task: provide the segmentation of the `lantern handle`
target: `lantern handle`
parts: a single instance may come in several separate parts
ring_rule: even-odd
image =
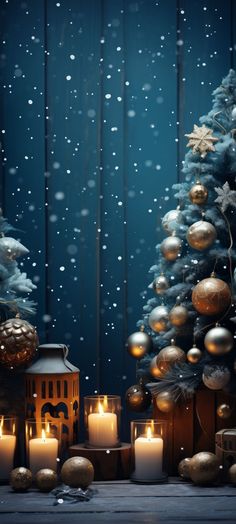
[[[63,351],[64,357],[66,360],[67,355],[68,357],[69,350],[67,346],[65,345],[63,345]]]

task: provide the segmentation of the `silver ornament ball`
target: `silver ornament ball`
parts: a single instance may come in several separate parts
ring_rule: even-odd
[[[133,357],[137,359],[141,358],[152,349],[152,341],[151,337],[144,332],[143,331],[139,331],[133,333],[128,337],[126,347],[127,345],[127,350],[129,354]]]
[[[229,370],[226,366],[222,365],[214,364],[208,364],[204,366],[203,371],[202,379],[205,386],[212,390],[216,390],[215,391],[223,389],[229,382],[231,377],[230,371]]]
[[[160,332],[165,331],[167,330],[169,317],[168,316],[168,312],[167,308],[163,305],[156,307],[150,313],[148,322],[151,329],[156,332]]]
[[[182,242],[180,238],[175,236],[170,236],[162,241],[160,248],[162,254],[166,260],[173,261],[177,259],[181,252]]]
[[[158,275],[160,276],[156,277],[153,283],[153,288],[155,292],[159,295],[163,295],[165,292],[169,287],[169,283],[167,278],[163,275]]]
[[[162,226],[164,230],[170,234],[178,229],[179,226],[184,223],[183,216],[180,210],[176,209],[177,210],[171,210],[165,214],[163,218],[162,219]]]
[[[230,331],[225,328],[220,326],[216,326],[208,331],[206,335],[204,340],[204,344],[208,352],[214,355],[219,356],[223,355],[227,353],[232,349],[233,345],[233,337]]]
[[[235,106],[232,111],[231,116],[232,116],[232,120],[236,120],[236,106]]]

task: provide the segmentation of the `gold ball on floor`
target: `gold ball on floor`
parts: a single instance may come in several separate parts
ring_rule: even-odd
[[[212,316],[213,315],[217,315],[224,312],[229,306],[231,302],[231,292],[229,287],[227,283],[220,279],[213,277],[209,277],[199,282],[194,288],[192,294],[192,302],[194,307],[200,314]]]
[[[20,467],[13,469],[10,474],[10,484],[12,488],[16,491],[25,491],[31,487],[32,483],[32,474],[30,470],[24,467]]]
[[[191,458],[188,457],[182,460],[181,460],[178,466],[178,472],[180,477],[184,479],[190,479],[190,474],[189,470]]]
[[[76,456],[70,458],[66,460],[62,467],[61,472],[61,477],[63,482],[71,487],[77,488],[81,488],[85,489],[93,482],[94,478],[94,468],[92,463],[88,459],[81,457]]]
[[[190,363],[195,364],[199,362],[202,357],[202,353],[200,349],[195,346],[193,346],[187,353],[187,359]]]
[[[196,484],[200,485],[204,485],[212,483],[216,481],[218,477],[219,473],[220,461],[214,453],[208,452],[199,452],[192,457],[189,466],[189,471],[191,480]]]
[[[229,479],[232,484],[236,485],[236,464],[234,464],[229,468],[228,473]]]
[[[46,492],[50,491],[56,487],[57,483],[57,476],[56,472],[51,469],[47,468],[45,468],[38,471],[35,478],[36,484],[38,489],[43,492]]]
[[[218,406],[217,410],[217,414],[219,418],[226,419],[230,418],[231,414],[232,414],[232,410],[228,404],[222,404]]]
[[[166,391],[161,391],[156,397],[156,404],[157,408],[162,412],[167,413],[172,412],[175,406],[175,402],[170,392]]]

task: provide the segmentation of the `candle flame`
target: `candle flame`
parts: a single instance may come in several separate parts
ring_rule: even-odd
[[[98,406],[98,410],[99,414],[104,414],[104,410],[102,405],[99,401]]]
[[[44,429],[42,429],[42,439],[45,440],[46,438],[46,434]]]
[[[147,430],[147,438],[150,439],[152,438],[152,432],[151,427],[148,427]]]

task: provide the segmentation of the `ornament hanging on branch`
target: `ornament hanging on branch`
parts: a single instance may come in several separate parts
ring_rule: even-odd
[[[169,314],[169,319],[172,325],[179,327],[183,325],[187,322],[188,318],[188,312],[187,308],[181,305],[175,305],[171,310]]]
[[[158,379],[160,378],[160,371],[157,365],[157,356],[153,357],[150,363],[150,366],[149,371],[153,378]]]
[[[175,341],[173,340],[172,340],[170,345],[163,348],[158,354],[156,358],[156,364],[157,368],[159,371],[159,376],[160,378],[165,376],[174,364],[180,363],[186,361],[186,357],[185,353],[182,349],[175,345]]]
[[[0,363],[11,368],[17,367],[28,363],[33,357],[39,342],[36,330],[30,323],[20,318],[13,318],[15,319],[10,319],[0,324]]]
[[[197,250],[202,251],[210,247],[216,239],[217,235],[215,227],[209,222],[201,220],[201,221],[196,222],[189,227],[187,233],[187,238],[188,244],[193,248]]]
[[[194,345],[193,346],[193,347],[188,350],[187,355],[187,360],[192,364],[196,364],[201,360],[202,356],[202,351]]]
[[[128,353],[133,357],[137,359],[138,359],[142,358],[145,354],[150,352],[152,348],[152,341],[151,337],[144,332],[142,328],[139,332],[135,332],[128,337],[126,345],[127,347]]]
[[[169,287],[169,283],[167,278],[162,274],[160,276],[156,277],[153,283],[153,288],[155,292],[159,295],[163,295]]]
[[[179,237],[173,235],[163,240],[160,247],[161,251],[162,254],[165,259],[169,261],[173,261],[177,259],[177,258],[180,254],[181,253],[182,241]]]
[[[173,397],[169,391],[162,391],[157,395],[155,399],[156,401],[156,405],[157,407],[161,412],[168,413],[174,410],[175,404],[175,402]]]
[[[178,227],[184,223],[183,216],[180,210],[176,209],[177,210],[172,210],[166,213],[163,218],[162,221],[162,226],[165,231],[170,234],[172,234]]]
[[[212,135],[213,130],[208,128],[204,125],[200,127],[194,124],[194,128],[193,132],[189,134],[184,135],[189,138],[189,142],[186,146],[192,148],[193,153],[200,153],[201,158],[205,158],[208,152],[212,152],[215,151],[214,143],[218,142],[220,140]]]
[[[231,407],[227,404],[223,403],[217,407],[217,414],[219,418],[223,419],[227,419],[231,417],[232,411]]]
[[[150,407],[152,399],[152,396],[150,392],[144,385],[140,384],[137,384],[132,386],[127,390],[125,398],[126,400],[126,404],[127,408],[131,411],[137,412],[141,412],[145,411]]]
[[[225,328],[220,326],[216,326],[208,331],[206,335],[204,340],[204,344],[208,352],[216,356],[224,355],[230,351],[233,346],[233,337],[230,331]]]
[[[207,202],[208,196],[208,191],[206,187],[199,181],[197,181],[192,187],[189,192],[189,197],[192,204],[199,205],[203,205]]]
[[[168,326],[169,317],[167,308],[163,305],[154,308],[151,312],[148,320],[150,328],[155,332],[159,332],[166,331]]]
[[[231,292],[229,287],[227,283],[223,280],[216,278],[212,273],[212,276],[201,281],[194,287],[192,294],[192,302],[194,307],[197,311],[203,315],[211,316],[215,315],[219,315],[227,310],[231,303]]]
[[[204,366],[203,371],[202,380],[206,387],[207,387],[212,390],[220,390],[222,389],[229,383],[231,376],[229,369],[224,365],[212,364],[208,364]]]

